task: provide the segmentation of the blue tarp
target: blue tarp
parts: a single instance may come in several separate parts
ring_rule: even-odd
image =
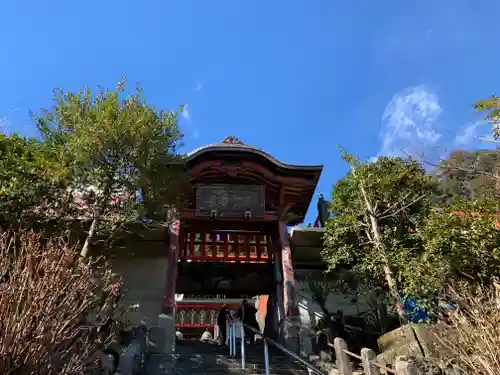
[[[417,323],[421,323],[429,320],[430,314],[426,310],[416,299],[409,297],[404,296],[402,301],[404,306],[404,308],[410,322]]]

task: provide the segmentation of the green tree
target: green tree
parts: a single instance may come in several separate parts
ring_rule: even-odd
[[[496,277],[500,276],[500,214],[498,210],[496,201],[475,201],[459,198],[439,209],[433,210],[423,223],[419,231],[425,250],[423,260],[432,265],[435,270],[434,274],[439,276],[433,280],[437,284],[443,285],[452,281],[464,280],[472,284],[482,284],[489,285]],[[425,278],[425,274],[420,277]],[[423,282],[428,282],[424,278]]]
[[[464,196],[476,199],[494,199],[500,197],[500,150],[476,150],[472,152],[461,150],[456,150],[450,154],[448,158],[442,161],[436,166],[435,173],[439,180],[439,184],[444,196],[448,200],[452,200],[456,196]]]
[[[99,231],[116,229],[130,222],[136,222],[145,216],[144,207],[141,201],[141,191],[146,190],[149,207],[158,207],[163,213],[165,206],[175,203],[179,192],[179,176],[167,166],[178,159],[177,150],[181,136],[177,122],[177,117],[182,108],[177,111],[159,111],[153,106],[148,105],[142,97],[140,88],[132,95],[124,96],[124,84],[122,80],[115,90],[100,90],[94,96],[88,88],[74,93],[55,90],[53,109],[44,109],[41,116],[32,115],[36,122],[45,142],[58,152],[58,156],[68,167],[70,178],[70,189],[80,202],[81,215],[90,218],[91,223],[81,251],[81,257],[86,257]]]
[[[59,219],[68,214],[69,197],[66,192],[67,170],[58,160],[48,145],[34,138],[26,138],[17,134],[7,135],[0,133],[0,226],[4,229],[13,225],[24,226],[42,225],[49,220]]]
[[[342,152],[343,159],[350,165],[350,173],[336,184],[333,191],[331,203],[332,217],[327,225],[324,238],[325,246],[323,255],[331,270],[339,266],[349,266],[372,283],[387,287],[401,320],[407,323],[407,319],[403,306],[401,293],[407,281],[402,278],[407,264],[421,253],[421,245],[416,230],[433,203],[435,185],[432,178],[428,176],[418,162],[407,159],[383,157],[372,163],[362,163],[350,154]]]
[[[497,146],[496,150],[477,150],[473,152],[469,152],[462,150],[457,150],[451,153],[449,157],[436,165],[428,163],[435,166],[437,175],[445,198],[452,199],[454,195],[461,195],[471,197],[475,199],[498,199],[500,195],[500,154],[498,147],[500,144],[500,98],[493,94],[490,98],[484,99],[478,101],[473,105],[477,112],[485,113],[485,120],[492,125],[491,132],[491,137],[474,137],[477,139],[484,142],[493,144]]]
[[[477,101],[473,106],[477,112],[486,113],[485,120],[491,122],[492,126],[491,134],[493,139],[482,139],[489,142],[492,141],[495,143],[498,143],[500,138],[500,99],[497,95],[493,95],[488,98]]]

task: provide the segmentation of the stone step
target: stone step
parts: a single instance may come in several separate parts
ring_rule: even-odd
[[[175,361],[176,365],[195,366],[203,366],[207,367],[220,366],[236,367],[241,366],[241,358],[229,358],[225,357],[211,358],[204,358],[196,357],[194,358],[180,358]],[[270,366],[277,368],[296,368],[300,369],[305,367],[301,363],[293,361],[289,359],[285,358],[281,360],[276,360],[270,357]],[[250,364],[257,367],[264,367],[265,365],[263,357],[253,358],[246,357],[246,363]]]
[[[265,374],[265,368],[260,368],[254,369],[252,366],[248,366],[244,371],[240,368],[233,368],[229,367],[219,368],[206,367],[200,368],[186,368],[182,366],[165,366],[165,364],[152,361],[148,361],[145,368],[144,374],[147,375],[173,374],[218,375],[236,375],[240,374],[251,375],[260,375]],[[306,375],[309,373],[305,370],[293,369],[277,369],[270,367],[270,374],[275,375]]]
[[[236,374],[243,373],[266,374],[265,369],[257,369],[247,368],[245,371],[240,368],[216,369],[206,368],[198,370],[180,368],[176,367],[170,372],[178,374],[195,374],[199,375],[202,374]],[[296,375],[304,375],[309,373],[305,370],[291,369],[283,369],[279,370],[270,368],[270,373],[281,375],[293,374]]]
[[[241,368],[241,362],[235,363],[222,363],[214,364],[200,363],[202,364],[194,363],[182,363],[176,362],[175,366],[179,367],[197,369],[202,369],[206,368],[219,369],[233,368],[236,369]],[[278,370],[297,369],[304,369],[304,367],[299,365],[277,364],[270,363],[270,368]],[[246,367],[256,369],[265,369],[265,364],[263,363],[247,362]]]
[[[239,374],[252,375],[261,375],[266,373],[265,370],[256,370],[248,369],[244,370],[240,369],[236,370],[237,369],[219,370],[215,371],[210,369],[198,372],[194,372],[190,370],[174,369],[170,374],[178,374],[215,375],[235,375]],[[270,375],[308,375],[308,372],[303,370],[294,370],[296,369],[288,370],[277,370],[270,370]]]
[[[160,358],[160,354],[156,355],[156,359],[150,359],[145,374],[155,375],[160,373],[173,374],[216,375],[236,375],[240,374],[251,375],[260,375],[265,374],[264,351],[264,346],[262,342],[258,342],[254,345],[245,345],[246,367],[245,371],[241,369],[241,348],[238,343],[236,357],[229,356],[229,347],[211,343],[196,341],[185,340],[177,342],[176,349],[177,353],[173,356]],[[270,346],[268,349],[270,362],[269,366],[270,374],[277,375],[305,375],[309,374],[302,364],[294,360],[280,351]]]

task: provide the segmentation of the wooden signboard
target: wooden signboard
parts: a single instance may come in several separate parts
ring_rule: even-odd
[[[197,216],[210,216],[212,211],[215,210],[218,217],[237,218],[245,218],[245,212],[251,212],[251,218],[262,218],[265,214],[265,186],[249,185],[242,185],[218,184],[216,185],[198,185],[196,192],[196,212]]]

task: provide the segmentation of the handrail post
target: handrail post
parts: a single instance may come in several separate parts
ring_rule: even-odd
[[[376,360],[376,353],[371,349],[367,348],[363,348],[361,351],[362,362],[364,373],[366,375],[380,375],[380,369],[372,362]]]
[[[269,365],[269,356],[267,339],[264,338],[264,354],[265,370],[265,374],[268,375],[270,374]]]
[[[245,348],[245,337],[244,326],[241,322],[240,327],[241,325],[241,357],[242,369],[245,369],[246,367]]]
[[[229,354],[232,358],[234,356],[233,343],[233,328],[231,323],[228,323],[228,329],[227,334],[228,338]]]
[[[242,365],[242,369],[246,369],[245,344],[245,329],[258,335],[264,339],[264,354],[266,375],[269,375],[270,370],[269,355],[269,343],[271,344],[285,354],[289,356],[307,368],[310,374],[321,375],[326,375],[312,364],[308,362],[292,351],[284,347],[280,344],[272,339],[267,337],[259,331],[253,327],[245,324],[239,320],[234,319],[232,322],[234,326],[233,333],[235,336],[236,328],[236,322],[241,326],[241,343]],[[352,375],[352,370],[346,372],[345,375]],[[343,350],[343,355],[348,355],[344,352]],[[237,340],[234,338],[233,343]],[[236,350],[233,351],[235,354]],[[350,366],[349,359],[348,362]]]
[[[232,344],[233,350],[232,348],[233,357],[236,357],[236,328],[234,320],[232,323]]]
[[[341,375],[352,375],[352,368],[350,360],[348,354],[343,350],[347,350],[347,345],[344,339],[338,337],[334,338],[334,346],[336,359],[336,363]]]

